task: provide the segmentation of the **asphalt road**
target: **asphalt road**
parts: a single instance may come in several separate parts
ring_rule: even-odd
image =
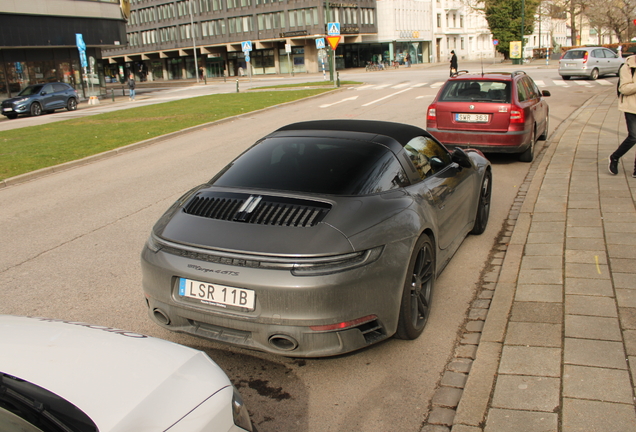
[[[161,141],[151,146],[20,184],[0,189],[0,313],[40,316],[93,323],[141,332],[206,350],[240,388],[260,432],[377,431],[419,431],[444,367],[452,355],[467,310],[475,294],[490,251],[530,166],[507,156],[492,156],[494,180],[493,203],[489,227],[482,236],[469,236],[437,281],[431,317],[423,335],[416,341],[389,340],[362,351],[337,358],[300,360],[238,349],[163,330],[148,320],[141,287],[139,254],[154,222],[184,191],[211,178],[224,165],[262,136],[287,123],[309,119],[354,118],[396,121],[425,126],[425,109],[446,77],[446,68],[441,66],[424,69],[412,68],[381,72],[341,73],[341,80],[364,80],[368,85],[342,89],[337,92],[251,114]],[[567,87],[554,82],[561,81],[554,69],[530,65],[525,68],[535,80],[543,82],[541,88],[550,90],[551,122],[552,130],[603,85],[614,85],[616,78],[582,85],[570,80]],[[147,93],[144,97],[191,95],[194,90],[169,90]],[[499,69],[513,69],[510,65],[494,65]],[[63,112],[41,118],[63,117]],[[89,109],[67,114],[77,115]],[[11,122],[27,122],[26,118]]]

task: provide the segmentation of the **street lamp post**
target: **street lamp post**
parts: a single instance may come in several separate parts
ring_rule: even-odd
[[[199,72],[198,67],[197,52],[196,41],[194,35],[195,32],[193,20],[192,5],[192,0],[190,0],[189,3],[189,7],[191,22],[191,36],[193,44],[193,48],[195,67],[195,74],[197,82],[198,84],[199,82]]]

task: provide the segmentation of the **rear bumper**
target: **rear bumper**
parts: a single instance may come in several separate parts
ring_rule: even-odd
[[[589,77],[593,68],[588,68],[590,69],[559,69],[559,75],[563,77],[563,76],[567,76],[571,77],[574,76]]]
[[[529,140],[531,135],[531,131],[516,131],[501,133],[486,133],[475,131],[446,131],[435,128],[426,128],[430,133],[447,147],[475,148],[485,152],[510,153],[520,153],[526,150],[529,145]]]

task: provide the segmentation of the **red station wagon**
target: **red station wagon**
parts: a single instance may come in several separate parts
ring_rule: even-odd
[[[489,73],[461,73],[450,78],[440,90],[427,111],[427,130],[448,147],[476,148],[485,152],[518,153],[521,161],[532,162],[534,155],[534,146],[537,139],[546,139],[548,135],[549,115],[549,107],[543,97],[550,96],[549,91],[540,91],[534,82],[525,72],[517,71],[510,73],[505,72]]]

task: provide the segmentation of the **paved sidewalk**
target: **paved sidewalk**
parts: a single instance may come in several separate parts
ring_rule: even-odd
[[[535,162],[512,210],[507,229],[484,279],[484,289],[472,305],[461,343],[435,396],[425,432],[449,431],[456,432],[636,432],[634,385],[636,381],[636,179],[632,178],[634,149],[621,160],[618,176],[609,175],[607,157],[627,135],[623,114],[618,111],[615,92],[609,90],[594,97],[578,110],[553,134],[547,147]],[[465,380],[448,380],[447,375],[461,373],[456,368],[463,363],[467,373]],[[458,386],[464,388],[460,398],[448,398]]]

